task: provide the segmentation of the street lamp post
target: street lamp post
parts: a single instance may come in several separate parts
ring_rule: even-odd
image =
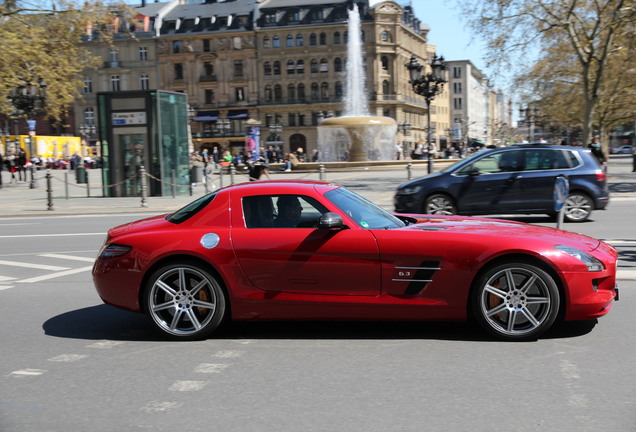
[[[418,61],[414,55],[412,55],[410,61],[405,65],[409,72],[410,78],[409,82],[412,86],[415,93],[425,98],[427,110],[427,161],[428,173],[432,173],[432,161],[431,154],[432,150],[431,123],[430,105],[432,100],[442,91],[444,84],[448,82],[446,75],[447,67],[443,57],[438,57],[434,53],[433,59],[430,65],[430,73],[422,74],[423,67]]]
[[[26,118],[30,136],[29,143],[29,156],[32,161],[34,156],[35,126],[35,120],[31,119],[39,110],[43,108],[46,95],[46,89],[47,85],[45,81],[40,78],[37,83],[33,83],[29,80],[24,81],[17,87],[12,89],[8,97],[16,111],[16,116],[22,116]],[[33,163],[30,164],[31,179],[29,187],[33,189],[37,187]]]

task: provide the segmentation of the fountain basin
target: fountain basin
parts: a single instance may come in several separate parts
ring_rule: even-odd
[[[393,141],[397,128],[397,123],[393,118],[380,116],[344,116],[325,119],[319,126],[319,141],[318,146],[322,161],[339,161],[345,159],[352,162],[358,162],[370,160],[387,160],[394,159],[394,145]],[[348,143],[344,143],[340,138],[344,136],[348,137]]]

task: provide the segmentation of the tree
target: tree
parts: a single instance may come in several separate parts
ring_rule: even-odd
[[[564,43],[562,48],[567,48],[567,54],[575,59],[577,79],[581,86],[580,105],[582,110],[580,123],[583,130],[583,139],[587,142],[591,134],[594,115],[600,96],[606,73],[606,68],[612,56],[620,46],[621,35],[630,29],[634,16],[634,0],[470,0],[464,4],[464,12],[469,18],[469,25],[487,41],[489,59],[491,63],[503,67],[510,65],[512,57],[519,59],[528,59],[528,54],[540,52],[542,57],[555,40]],[[529,63],[525,60],[524,65]]]
[[[98,30],[106,39],[115,17],[106,6],[97,2],[80,5],[64,0],[58,1],[54,7],[38,6],[33,7],[33,2],[23,2],[19,0],[4,1],[0,0],[0,41],[2,41],[2,60],[0,64],[0,95],[9,95],[13,89],[43,81],[46,85],[46,103],[42,111],[48,116],[59,121],[64,117],[67,109],[80,95],[80,90],[82,86],[81,73],[85,68],[97,67],[99,60],[91,56],[82,44],[82,39],[87,33],[87,29]],[[0,114],[12,115],[14,109],[8,97],[0,97]]]

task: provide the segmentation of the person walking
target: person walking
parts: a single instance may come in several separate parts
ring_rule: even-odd
[[[596,158],[601,166],[604,166],[606,162],[606,157],[604,153],[598,136],[594,136],[591,143],[588,146],[592,153]]]
[[[27,166],[27,155],[23,148],[20,147],[18,152],[17,159],[17,163],[18,177],[19,181],[22,181],[27,182],[26,164]]]

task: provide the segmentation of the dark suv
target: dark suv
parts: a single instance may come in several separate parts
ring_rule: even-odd
[[[482,151],[456,163],[443,171],[399,185],[394,200],[396,213],[418,213],[443,215],[462,214],[466,215],[515,213],[520,214],[556,213],[554,209],[554,188],[556,176],[566,176],[569,182],[569,193],[565,206],[565,220],[573,222],[585,221],[595,209],[603,209],[608,205],[609,197],[605,173],[595,158],[587,148],[557,146],[542,144],[526,144]]]

